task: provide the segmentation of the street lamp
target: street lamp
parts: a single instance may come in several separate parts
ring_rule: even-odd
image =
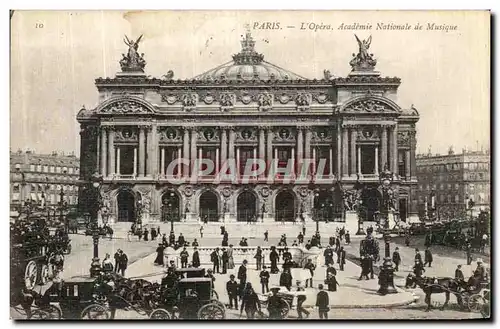
[[[390,246],[389,223],[389,211],[393,202],[393,191],[390,187],[393,175],[387,168],[380,176],[380,183],[381,181],[380,191],[382,195],[382,201],[380,205],[380,215],[384,220],[383,236],[385,244],[385,255],[383,265],[379,274],[379,283],[380,287],[377,293],[383,295],[398,293],[394,286],[394,270],[392,266],[392,261],[390,255]]]
[[[357,208],[358,224],[358,228],[356,234],[357,235],[364,235],[366,234],[364,230],[364,224],[362,210],[363,204],[362,200],[359,196],[360,194],[359,190],[363,188],[362,184],[359,181],[359,176],[358,174],[358,178],[354,186],[354,191],[355,189],[357,195],[356,198],[358,202]]]
[[[88,189],[92,197],[89,211],[91,216],[91,232],[93,240],[93,257],[90,268],[90,276],[95,277],[99,275],[101,271],[101,266],[98,254],[98,246],[99,242],[100,232],[98,225],[98,213],[101,206],[101,200],[100,189],[102,185],[102,176],[97,173],[93,174],[88,184]]]

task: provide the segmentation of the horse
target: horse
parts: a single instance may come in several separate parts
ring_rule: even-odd
[[[450,297],[450,293],[453,293],[457,298],[457,303],[462,307],[462,300],[460,296],[461,285],[454,279],[449,277],[433,278],[435,277],[418,277],[411,273],[407,276],[406,281],[405,288],[414,288],[418,286],[422,289],[425,294],[425,302],[427,305],[426,311],[428,311],[432,308],[431,303],[431,296],[434,292],[434,294],[445,293],[446,298],[445,302],[441,308],[442,311],[448,304]]]

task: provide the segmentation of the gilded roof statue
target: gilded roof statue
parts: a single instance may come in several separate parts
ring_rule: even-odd
[[[129,47],[127,55],[122,54],[123,58],[120,61],[121,68],[123,72],[144,72],[144,68],[146,64],[144,57],[143,59],[144,54],[139,54],[138,51],[139,43],[144,35],[142,35],[135,41],[130,39],[125,35],[124,43]]]
[[[353,54],[354,58],[350,61],[350,65],[351,65],[354,71],[373,71],[376,65],[377,61],[373,58],[373,54],[368,53],[371,44],[372,38],[371,36],[364,40],[360,40],[355,34],[356,41],[357,39],[359,49],[357,54]]]

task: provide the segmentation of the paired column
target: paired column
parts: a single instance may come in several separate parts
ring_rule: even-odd
[[[398,168],[397,164],[398,162],[397,141],[397,125],[394,125],[392,129],[391,128],[390,145],[390,150],[391,154],[390,157],[390,162],[391,164],[390,169],[394,175],[398,175]]]
[[[302,167],[303,151],[303,143],[304,145],[303,136],[303,128],[301,127],[297,127],[297,158],[296,162],[297,166],[297,172],[300,176],[301,174]]]
[[[140,177],[144,177],[145,173],[145,139],[146,141],[145,132],[146,126],[139,126],[139,151],[138,149],[139,157],[139,163],[138,165],[139,169],[138,176]]]
[[[101,145],[101,149],[100,147],[101,155],[101,159],[100,163],[101,167],[100,169],[102,177],[106,177],[107,175],[107,127],[101,127],[101,139],[100,137]]]
[[[303,158],[307,159],[311,159],[311,146],[312,132],[310,129],[310,127],[305,127],[302,129],[306,129],[305,143],[304,150],[304,156]],[[312,167],[313,166],[312,172],[314,173],[316,164],[315,159],[313,159]]]
[[[265,129],[264,127],[260,127],[259,134],[259,150],[258,154],[260,159],[264,161],[265,161],[266,158],[265,153]],[[265,173],[265,169],[261,175],[261,177],[263,177]]]
[[[116,172],[119,176],[120,174],[120,167],[121,155],[120,148],[121,147],[117,146],[116,151]]]
[[[198,137],[196,128],[192,127],[191,130],[191,150],[190,154],[191,166],[191,175],[197,175],[199,169],[195,167],[197,156],[197,137]]]
[[[342,137],[341,132],[342,128],[340,124],[337,125],[336,136],[336,151],[337,155],[336,162],[336,174],[339,179],[341,176],[342,156],[341,151],[342,153]]]
[[[271,169],[271,165],[273,160],[273,147],[272,143],[273,139],[273,132],[271,127],[267,127],[267,167],[266,172],[268,173],[272,171]]]
[[[215,171],[217,175],[219,172],[220,165],[219,158],[219,148],[216,148],[215,166]]]
[[[374,174],[377,175],[379,174],[379,153],[378,148],[379,150],[378,146],[375,146],[375,170]]]
[[[410,172],[410,163],[411,159],[410,154],[410,150],[406,150],[405,153],[405,167],[406,175],[405,175],[407,180],[410,180],[411,173]]]
[[[356,128],[351,128],[350,135],[351,135],[350,146],[351,152],[350,173],[351,177],[354,177],[356,173],[356,144],[357,132]]]
[[[333,169],[333,150],[332,146],[330,146],[329,155],[329,174],[331,178],[334,174]]]
[[[181,148],[182,147],[178,146],[177,153],[177,177],[180,178],[182,174],[182,170],[181,157],[182,159],[181,152]],[[163,166],[164,167],[165,167],[164,163]]]
[[[163,147],[161,147],[160,163],[160,174],[163,178],[165,175],[165,148]]]
[[[360,177],[361,177],[362,174],[361,169],[361,146],[357,146],[357,172]]]
[[[138,152],[137,147],[134,147],[134,152],[133,167],[134,165],[133,170],[133,174],[135,178],[137,175],[138,158],[137,155]]]
[[[389,167],[389,165],[387,161],[387,143],[388,145],[387,136],[387,126],[382,126],[381,129],[381,163],[380,163],[384,171],[386,166]]]
[[[108,152],[109,162],[108,160],[109,166],[108,175],[111,176],[116,173],[115,172],[115,152],[114,141],[115,131],[114,127],[110,127],[109,129],[108,138],[109,145]]]
[[[227,148],[228,150],[227,141],[227,131],[223,126],[221,129],[221,136],[220,155],[220,164],[221,162],[223,166],[226,161],[227,161]]]
[[[349,174],[348,169],[349,158],[348,155],[349,148],[348,143],[348,127],[343,125],[342,130],[342,176],[347,178]]]
[[[189,176],[189,167],[190,169],[189,163],[190,159],[189,148],[189,129],[188,127],[184,127],[183,144],[183,150],[182,155],[185,160],[186,164],[182,166],[184,167],[183,168],[182,172],[184,176]]]
[[[152,126],[148,127],[147,136],[147,166],[146,168],[147,172],[147,176],[155,176],[157,173],[157,149],[156,145],[157,125]]]

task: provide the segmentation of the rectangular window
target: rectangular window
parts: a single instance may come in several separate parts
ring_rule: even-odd
[[[288,161],[291,157],[291,148],[289,147],[281,147],[277,148],[277,167],[282,169],[278,169],[278,170],[282,170],[287,167]],[[278,178],[282,178],[284,177],[284,173],[279,173]]]
[[[36,171],[38,172],[42,172],[42,165],[37,165]]]
[[[330,161],[330,148],[328,147],[317,147],[316,150],[316,155],[315,164],[316,170],[318,175],[323,175],[324,177],[328,177],[329,175]],[[320,162],[324,162],[323,173],[319,172],[320,168]],[[363,162],[365,163],[370,161],[367,156],[366,158],[362,156]],[[369,173],[363,171],[363,163],[362,164],[362,173]]]
[[[35,165],[34,164],[30,164],[30,171],[35,171]]]
[[[407,176],[406,175],[406,161],[405,152],[404,150],[398,152],[398,172],[401,177]]]
[[[245,174],[245,169],[247,165],[247,163],[252,163],[252,170],[257,169],[253,167],[253,163],[252,162],[254,158],[254,149],[251,147],[240,147],[239,169],[240,176],[244,176]],[[214,154],[214,158],[215,160],[215,156]]]
[[[69,167],[68,172],[69,174],[73,174],[73,167]]]
[[[56,167],[56,172],[59,173],[61,173],[61,167],[59,166]]]

